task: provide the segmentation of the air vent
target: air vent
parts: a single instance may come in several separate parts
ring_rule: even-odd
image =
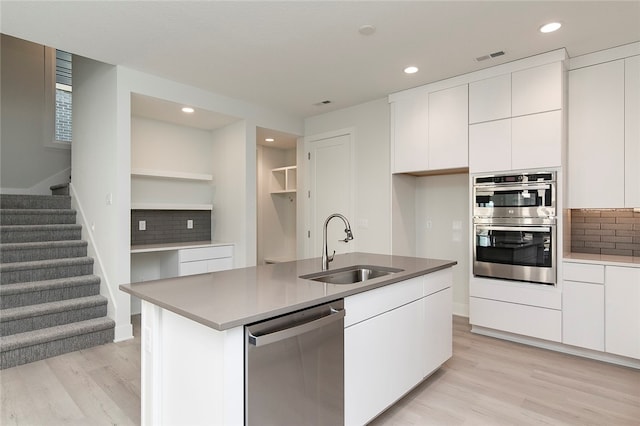
[[[323,100],[323,101],[313,104],[315,106],[321,106],[330,104],[332,102],[329,100]]]
[[[505,55],[505,52],[503,51],[498,51],[489,54],[477,57],[475,59],[476,62],[481,62],[487,60],[492,59]]]

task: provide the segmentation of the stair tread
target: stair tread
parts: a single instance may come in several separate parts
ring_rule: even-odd
[[[35,214],[39,215],[54,214],[71,214],[75,215],[77,213],[76,210],[63,208],[64,209],[46,208],[40,209],[18,208],[1,208],[0,211],[3,214]]]
[[[10,243],[0,243],[0,251],[5,250],[25,249],[42,248],[72,247],[79,246],[86,246],[88,245],[87,241],[83,240],[61,240],[57,241],[45,241]]]
[[[1,229],[8,231],[26,231],[47,230],[70,229],[74,230],[83,228],[82,226],[77,224],[22,224],[20,225],[4,225],[0,226],[0,230]]]
[[[0,285],[0,295],[6,295],[19,293],[27,291],[35,291],[51,289],[61,287],[69,287],[77,285],[87,285],[99,283],[101,278],[96,275],[80,275],[82,276],[77,276],[47,280],[25,282],[6,284]]]
[[[0,337],[0,350],[2,352],[62,339],[92,332],[104,330],[115,327],[115,322],[107,317],[102,317],[36,330]]]
[[[77,309],[92,307],[106,304],[107,300],[104,296],[98,295],[89,296],[44,303],[35,305],[30,305],[12,308],[0,309],[0,322],[5,321],[11,321],[40,315],[60,312]]]
[[[54,259],[50,259],[30,261],[20,262],[4,263],[0,264],[0,272],[4,273],[8,272],[24,270],[44,269],[45,268],[67,266],[93,264],[95,260],[91,257],[84,256],[82,257],[77,257]]]

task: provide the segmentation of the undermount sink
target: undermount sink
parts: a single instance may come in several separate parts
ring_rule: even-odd
[[[403,271],[403,269],[368,265],[358,265],[334,270],[326,271],[300,276],[300,278],[321,282],[333,284],[352,284],[357,283]]]

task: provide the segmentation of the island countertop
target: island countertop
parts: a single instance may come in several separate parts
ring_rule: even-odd
[[[352,295],[454,266],[457,261],[362,253],[337,254],[330,266],[330,271],[354,265],[370,265],[402,269],[403,271],[353,284],[330,284],[299,278],[301,276],[321,271],[321,259],[317,258],[228,270],[224,271],[121,285],[121,290],[134,296],[214,329],[221,331],[263,320]]]

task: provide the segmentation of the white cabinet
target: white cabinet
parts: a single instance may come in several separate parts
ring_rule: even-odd
[[[563,62],[554,62],[548,64],[519,71],[512,73],[512,100],[511,115],[514,117],[542,112],[563,109]]]
[[[555,62],[549,64],[471,83],[469,90],[469,173],[500,171],[561,166],[564,139],[563,122],[563,62]]]
[[[396,99],[391,103],[393,147],[394,158],[393,173],[399,173],[464,168],[468,167],[468,84],[431,92],[423,89]]]
[[[640,207],[640,106],[640,55],[625,59],[625,169],[625,207]]]
[[[563,270],[563,302],[562,306],[563,326],[563,343],[575,346],[601,351],[605,351],[605,306],[604,265],[581,264],[565,262]]]
[[[451,357],[452,349],[452,300],[451,296],[452,270],[448,269],[345,298],[345,322],[345,425],[364,425],[403,396],[407,392]]]
[[[605,301],[605,348],[606,352],[633,358],[640,359],[640,268],[610,266],[606,266]]]
[[[438,170],[464,168],[468,168],[468,84],[429,93],[428,122],[428,170]]]
[[[392,148],[394,154],[393,173],[400,173],[427,170],[428,166],[427,160],[428,156],[428,93],[418,92],[406,96],[391,103]]]
[[[475,82],[469,83],[469,124],[479,123],[507,118],[511,117],[511,74],[506,74]]]
[[[178,250],[178,276],[184,276],[225,270],[233,268],[233,245],[225,245],[219,246],[196,248],[182,249]]]
[[[624,135],[625,116],[624,109],[625,100],[624,83],[624,59],[569,71],[569,111],[568,118],[569,132],[568,155],[569,159],[568,170],[568,185],[569,207],[574,208],[615,208],[624,206],[624,164],[625,158]]]

